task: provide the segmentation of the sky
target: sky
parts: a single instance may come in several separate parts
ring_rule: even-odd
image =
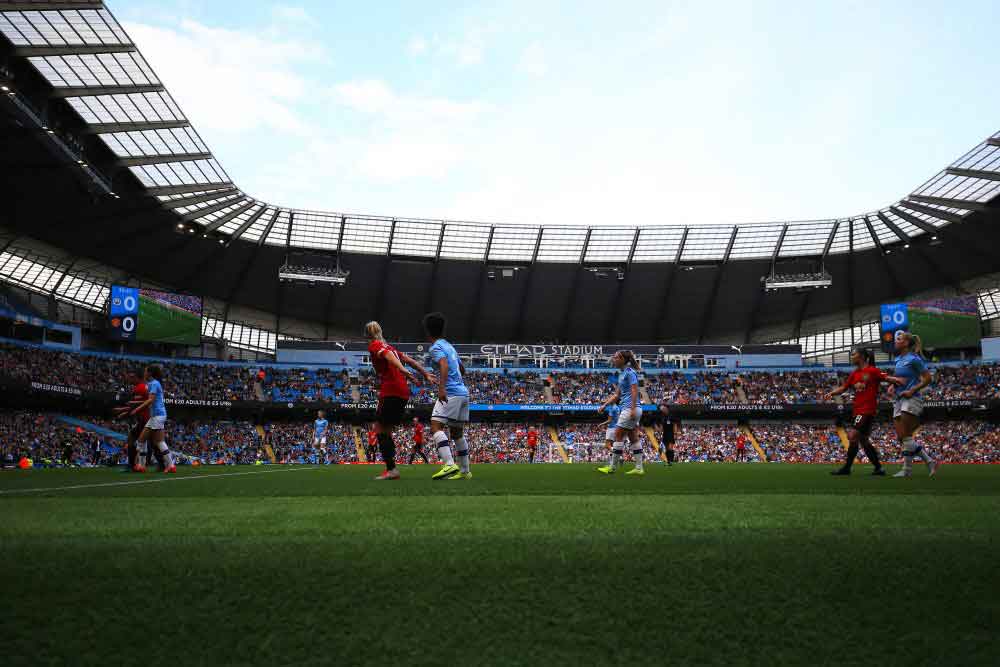
[[[552,225],[708,224],[819,219],[850,216],[893,203],[1000,128],[1000,88],[993,84],[1000,58],[994,27],[1000,24],[1000,4],[994,0],[943,2],[616,2],[494,1],[481,3],[315,0],[283,3],[236,0],[110,0],[106,1],[235,183],[252,197],[287,207],[378,215]]]

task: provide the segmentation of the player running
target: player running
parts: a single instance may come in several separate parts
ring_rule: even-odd
[[[406,354],[399,351],[385,341],[381,326],[378,322],[372,321],[365,325],[365,332],[370,341],[368,349],[372,364],[379,377],[379,393],[374,428],[369,437],[370,445],[373,435],[378,444],[386,470],[374,479],[382,481],[399,479],[399,473],[396,468],[395,455],[396,448],[392,432],[394,427],[403,422],[406,405],[411,396],[408,381],[417,384],[417,377],[404,367],[404,363],[419,371],[428,382],[432,382],[433,378],[423,367]]]
[[[469,420],[469,393],[463,381],[464,368],[453,346],[444,337],[447,321],[443,313],[435,312],[423,317],[423,326],[427,340],[431,342],[430,355],[438,372],[438,398],[434,405],[431,418],[432,438],[444,465],[431,477],[435,480],[446,479],[471,479],[469,447],[464,436],[464,426]],[[448,435],[454,443],[459,464],[456,467]]]
[[[412,464],[417,456],[421,457],[426,465],[430,462],[424,450],[424,428],[422,423],[416,416],[413,420],[413,440],[414,444],[409,456],[408,464]]]
[[[132,422],[127,435],[128,470],[138,473],[144,473],[150,461],[148,449],[148,443],[139,441],[143,429],[150,417],[150,410],[148,406],[138,414],[132,417]],[[133,370],[129,370],[126,376],[126,382],[132,386],[131,397],[128,403],[115,411],[118,418],[128,418],[133,408],[145,402],[149,395],[148,389],[139,374]],[[138,457],[142,453],[144,462]]]
[[[886,474],[881,465],[877,451],[870,441],[870,433],[877,413],[879,388],[881,383],[888,381],[888,375],[874,366],[874,355],[870,350],[859,348],[852,351],[851,360],[856,367],[841,386],[825,394],[823,398],[827,401],[852,389],[854,390],[852,411],[853,421],[848,430],[849,444],[844,465],[830,474],[837,476],[846,476],[851,474],[852,467],[860,447],[874,467],[872,476],[882,476]]]
[[[913,438],[914,433],[919,426],[919,418],[923,409],[923,402],[918,394],[932,382],[932,377],[922,357],[922,343],[919,336],[900,330],[895,333],[894,345],[897,356],[894,374],[887,379],[899,387],[895,392],[893,415],[895,431],[902,445],[904,463],[902,469],[893,476],[899,478],[909,478],[912,474],[912,463],[915,456],[923,458],[928,466],[929,476],[935,476],[940,463],[933,459],[924,446],[916,444]]]
[[[614,393],[602,405],[601,410],[614,403],[618,403],[621,411],[615,425],[614,439],[608,465],[596,469],[603,474],[613,474],[622,463],[625,437],[631,442],[634,466],[626,475],[641,476],[645,474],[643,464],[643,450],[637,431],[641,417],[641,407],[638,380],[635,370],[636,360],[631,350],[620,350],[613,355],[611,362],[615,368],[620,369],[618,383]]]
[[[165,427],[167,412],[165,407],[164,392],[160,381],[164,375],[161,365],[151,364],[145,368],[144,379],[149,396],[129,413],[133,416],[140,416],[147,408],[150,415],[137,441],[148,443],[163,456],[163,473],[176,473],[176,468],[173,456],[165,442]]]

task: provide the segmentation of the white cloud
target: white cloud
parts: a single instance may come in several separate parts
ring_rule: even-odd
[[[471,29],[460,38],[456,40],[439,40],[437,49],[439,54],[456,62],[460,66],[465,67],[482,64],[486,47],[484,30],[478,29]]]
[[[544,50],[540,43],[536,42],[526,47],[522,52],[518,67],[519,70],[528,74],[539,77],[545,76],[548,71],[548,66]]]
[[[419,132],[420,124],[452,123],[470,120],[491,110],[490,105],[475,101],[463,102],[445,98],[427,97],[399,94],[394,91],[383,80],[368,80],[350,81],[335,85],[331,92],[337,102],[359,112],[381,116],[394,121],[403,121],[413,125],[412,129]]]
[[[309,93],[311,86],[296,70],[296,64],[326,58],[322,46],[296,39],[265,39],[251,32],[208,27],[192,20],[182,20],[174,27],[156,27],[140,23],[126,23],[124,27],[140,46],[144,56],[182,108],[198,129],[213,132],[237,133],[252,129],[265,128],[296,133],[307,132],[307,125],[295,105]]]

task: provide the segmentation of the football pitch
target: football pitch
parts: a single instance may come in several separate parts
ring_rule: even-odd
[[[403,466],[399,482],[372,482],[377,466],[221,467],[182,470],[176,475],[128,475],[109,470],[37,470],[0,473],[0,586],[0,634],[4,664],[263,664],[524,665],[531,664],[996,664],[1000,617],[1000,466],[944,466],[934,480],[918,465],[912,479],[871,478],[863,465],[849,478],[829,477],[831,467],[808,465],[651,465],[645,478],[601,477],[588,465],[475,465],[473,481],[430,481],[431,466]]]
[[[201,318],[198,314],[188,312],[178,308],[170,308],[154,300],[140,295],[139,315],[137,319],[137,340],[154,341],[169,343],[197,345],[200,341],[201,331]]]

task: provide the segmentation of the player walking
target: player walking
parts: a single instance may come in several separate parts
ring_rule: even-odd
[[[420,456],[423,460],[425,464],[429,463],[428,457],[424,451],[424,428],[422,423],[416,416],[413,420],[413,437],[414,445],[410,453],[408,463],[413,464],[416,456]]]
[[[643,451],[637,431],[641,416],[638,379],[635,371],[636,361],[631,350],[621,350],[612,355],[612,365],[620,370],[617,386],[614,393],[602,405],[602,409],[617,402],[621,410],[615,425],[614,439],[608,465],[596,469],[603,474],[613,474],[622,463],[625,437],[630,441],[635,467],[625,474],[639,476],[644,475],[643,458]]]
[[[874,467],[872,475],[881,477],[886,474],[880,463],[878,452],[870,442],[870,435],[877,411],[877,405],[880,384],[887,381],[888,375],[874,366],[874,354],[869,350],[859,348],[852,351],[851,360],[855,367],[842,385],[824,395],[824,399],[829,401],[834,397],[853,389],[852,425],[848,429],[849,444],[844,465],[830,474],[837,476],[846,476],[851,474],[852,467],[860,447]]]
[[[679,420],[671,416],[668,402],[665,396],[660,403],[659,408],[662,430],[660,442],[665,451],[666,463],[667,467],[672,466],[675,459],[675,449],[676,437],[681,428],[681,424]]]
[[[385,341],[379,322],[372,321],[365,325],[365,332],[370,341],[368,349],[372,364],[379,377],[379,393],[374,428],[368,437],[371,446],[373,437],[378,444],[386,470],[374,479],[379,480],[392,480],[400,478],[396,468],[395,455],[396,448],[392,432],[394,427],[401,423],[404,417],[406,405],[411,396],[408,381],[417,384],[417,378],[404,367],[404,363],[417,370],[430,382],[434,380],[427,371],[409,356],[399,351]]]
[[[538,434],[534,426],[530,426],[528,431],[525,437],[527,445],[529,457],[529,463],[533,463],[537,452]]]
[[[127,437],[127,453],[129,470],[139,473],[144,473],[150,461],[149,447],[147,442],[139,440],[145,425],[150,419],[150,408],[146,407],[139,414],[132,416],[132,421]],[[127,405],[120,408],[116,411],[118,418],[129,417],[133,408],[145,402],[149,396],[148,389],[139,374],[134,371],[129,371],[126,376],[126,382],[132,386],[130,399]],[[162,458],[156,451],[158,461]],[[139,459],[141,453],[144,460]],[[161,459],[160,467],[164,467]]]
[[[923,402],[919,396],[920,392],[932,382],[932,377],[922,357],[922,343],[919,336],[899,329],[895,335],[894,344],[895,350],[898,355],[893,375],[886,379],[899,387],[895,392],[893,415],[895,431],[902,445],[904,463],[902,469],[894,477],[908,478],[912,475],[913,458],[918,456],[924,459],[928,467],[929,476],[935,476],[940,463],[933,459],[924,446],[916,444],[913,438],[914,433],[919,426],[919,418],[923,409]]]
[[[464,436],[464,426],[469,420],[469,393],[463,381],[464,368],[453,346],[444,338],[447,320],[442,313],[436,312],[424,316],[423,326],[428,342],[432,342],[430,356],[438,372],[438,398],[434,405],[431,418],[432,437],[443,464],[440,470],[433,475],[431,479],[471,479],[469,447]],[[456,467],[449,441],[449,434],[455,446],[455,454],[459,462]]]
[[[736,449],[735,462],[746,462],[747,460],[746,448],[747,438],[745,434],[741,432],[737,438],[736,443]]]
[[[326,463],[326,456],[327,436],[329,423],[325,416],[325,412],[321,410],[317,412],[317,418],[314,423],[314,429],[313,446],[314,450],[318,450],[321,455],[319,459],[322,463]]]
[[[147,442],[159,452],[163,458],[164,473],[176,473],[176,469],[173,456],[165,442],[164,436],[167,413],[165,406],[164,393],[161,382],[163,375],[162,367],[157,364],[151,364],[145,368],[144,379],[149,396],[129,413],[134,416],[139,416],[147,408],[150,416],[138,438],[138,442]]]

